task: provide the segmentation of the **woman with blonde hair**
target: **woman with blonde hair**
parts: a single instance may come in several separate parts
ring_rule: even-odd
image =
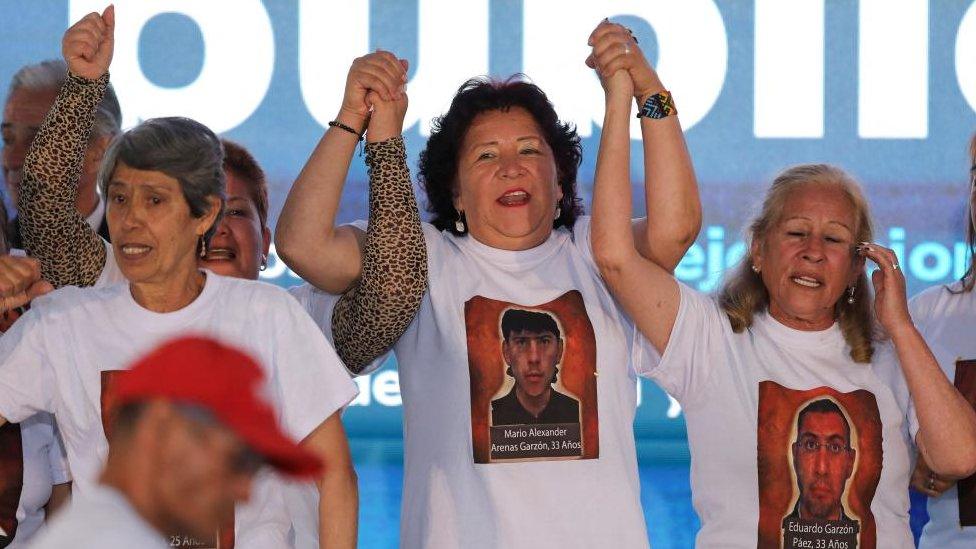
[[[967,397],[976,406],[976,340],[973,335],[976,324],[976,253],[976,182],[976,135],[970,140],[969,155],[971,165],[969,175],[966,239],[970,257],[970,264],[963,276],[953,283],[929,288],[913,298],[910,304],[913,319],[930,345],[942,347],[950,354],[940,363],[944,372]],[[976,546],[976,478],[970,477],[957,483],[956,479],[941,475],[928,466],[925,456],[919,456],[912,478],[912,487],[929,496],[927,508],[930,520],[923,529],[918,545],[923,548],[968,548]]]
[[[639,255],[628,230],[630,209],[628,124],[632,83],[621,72],[603,77],[608,104],[596,172],[593,226],[593,249],[604,280],[640,330],[634,345],[635,367],[680,401],[686,417],[692,460],[692,499],[703,524],[697,538],[698,547],[914,547],[907,514],[907,490],[913,441],[938,474],[962,478],[976,470],[976,414],[943,374],[908,313],[904,277],[893,251],[870,242],[872,234],[868,207],[857,184],[840,169],[824,165],[804,165],[785,170],[770,186],[757,219],[750,225],[748,254],[715,299],[679,283],[669,271]],[[874,296],[867,282],[865,257],[880,267],[872,275]]]

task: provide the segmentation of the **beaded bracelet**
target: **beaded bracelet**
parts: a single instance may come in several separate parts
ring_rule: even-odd
[[[337,120],[335,120],[328,122],[328,127],[334,127],[339,128],[355,135],[359,141],[363,141],[363,134],[362,134],[351,127]]]
[[[676,115],[677,111],[671,93],[665,90],[654,94],[648,97],[640,108],[637,115],[638,118],[645,117],[655,119],[664,118],[672,114]]]

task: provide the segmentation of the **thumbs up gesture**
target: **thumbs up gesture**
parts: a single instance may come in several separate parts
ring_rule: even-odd
[[[114,34],[115,20],[114,5],[109,5],[101,15],[96,12],[90,13],[73,25],[65,32],[62,42],[62,55],[71,73],[87,79],[93,80],[97,79],[107,72],[112,59],[114,48]]]

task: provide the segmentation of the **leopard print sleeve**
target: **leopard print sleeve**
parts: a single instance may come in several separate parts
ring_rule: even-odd
[[[26,158],[18,208],[24,244],[28,253],[40,260],[42,276],[56,288],[68,285],[91,286],[97,281],[106,261],[105,243],[76,209],[77,185],[93,125],[95,109],[104,94],[109,78],[108,72],[97,80],[89,80],[69,73],[65,83],[34,140]]]
[[[363,252],[363,266],[359,284],[344,294],[334,309],[332,319],[334,341],[337,352],[351,372],[359,373],[372,361],[390,349],[405,331],[418,310],[427,288],[427,253],[417,204],[406,159],[405,145],[401,135],[385,141],[366,145],[366,161],[369,172],[369,220]]]

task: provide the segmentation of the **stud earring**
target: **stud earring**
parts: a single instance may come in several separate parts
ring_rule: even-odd
[[[855,303],[855,286],[852,285],[849,289],[848,292],[847,303],[851,305]]]
[[[753,264],[752,264],[751,268],[754,273],[759,274],[761,271],[759,267],[757,265]]]
[[[457,218],[455,222],[455,228],[458,233],[466,233],[466,225],[464,219],[464,215],[462,211],[456,210],[457,214]]]

